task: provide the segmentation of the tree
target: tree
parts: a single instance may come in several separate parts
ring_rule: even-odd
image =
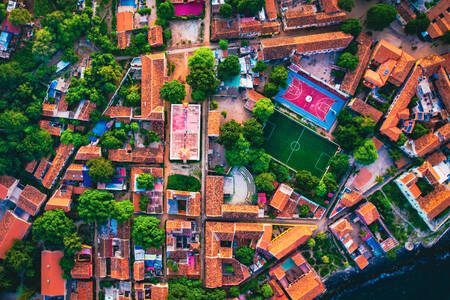
[[[4,3],[0,3],[0,22],[2,22],[6,15],[6,7]]]
[[[196,192],[200,191],[201,187],[200,181],[195,177],[178,174],[168,175],[167,189]]]
[[[101,146],[106,149],[118,149],[122,147],[124,142],[116,137],[113,132],[109,131],[110,132],[107,132],[101,137],[100,142]]]
[[[338,188],[338,186],[335,179],[333,174],[329,172],[328,172],[324,175],[323,180],[324,185],[325,183],[327,193],[331,193],[336,191]]]
[[[219,85],[219,81],[216,78],[214,70],[209,68],[205,68],[200,65],[195,65],[190,68],[190,72],[186,78],[187,83],[191,86],[194,91],[196,90],[203,91],[206,95],[210,95],[214,93],[217,89]]]
[[[446,44],[450,44],[450,30],[447,30],[442,37],[442,39],[445,45]]]
[[[367,14],[367,27],[371,29],[380,31],[389,26],[396,18],[397,13],[395,7],[389,4],[380,3],[372,6],[368,9]]]
[[[377,175],[375,180],[377,184],[380,184],[384,182],[384,177],[381,175]]]
[[[402,146],[406,143],[407,139],[407,138],[402,132],[399,136],[399,137],[396,143],[398,146]]]
[[[128,200],[123,200],[125,201],[114,202],[114,209],[112,214],[112,218],[116,219],[121,224],[128,220],[132,218],[134,211],[134,205]]]
[[[237,248],[234,254],[237,260],[243,264],[247,266],[249,266],[252,264],[254,255],[256,251],[249,246],[245,245],[246,246],[241,246]]]
[[[21,132],[25,130],[25,128],[29,121],[27,117],[23,115],[23,113],[19,111],[9,110],[7,110],[0,114],[0,128],[2,128],[5,134],[11,134]]]
[[[414,126],[413,130],[410,135],[413,140],[415,140],[426,134],[430,132],[430,129],[429,129],[422,124],[423,123],[416,122]]]
[[[279,66],[275,66],[271,71],[269,77],[270,82],[272,82],[278,86],[285,87],[286,87],[286,83],[288,76],[288,72],[286,68],[284,66],[278,65]]]
[[[26,158],[31,161],[33,159],[38,160],[51,154],[53,150],[53,140],[48,131],[44,129],[40,129],[36,127],[27,127],[25,130],[26,135],[25,137],[18,146],[18,150],[23,153]]]
[[[32,228],[32,235],[35,240],[40,240],[51,245],[56,245],[61,246],[63,244],[64,237],[69,236],[75,231],[75,226],[72,220],[68,218],[65,214],[63,210],[59,209],[52,210],[46,211],[34,221]]]
[[[351,125],[346,125],[348,126],[338,126],[336,130],[335,130],[333,134],[334,134],[336,140],[341,147],[346,150],[351,151],[361,144],[362,142],[362,138],[355,127]]]
[[[271,160],[270,165],[270,171],[276,176],[276,180],[279,182],[285,182],[288,178],[289,171],[288,168],[280,164],[273,160]]]
[[[76,63],[79,59],[79,57],[78,57],[73,49],[74,48],[68,48],[64,50],[63,55],[61,59],[66,62],[68,62],[72,64]]]
[[[326,238],[326,234],[323,232],[318,232],[316,236],[317,239],[321,242],[325,240]]]
[[[271,82],[268,82],[264,85],[263,92],[266,97],[271,98],[275,96],[278,93],[279,89],[277,85]]]
[[[345,52],[338,56],[337,65],[340,67],[345,68],[349,70],[354,70],[357,66],[359,62],[359,57],[348,52]]]
[[[139,174],[136,180],[137,181],[137,185],[139,189],[144,189],[148,191],[151,191],[154,187],[154,179],[151,173],[142,173],[140,174]]]
[[[331,158],[330,163],[330,169],[328,169],[339,177],[343,176],[347,171],[349,167],[349,157],[347,154],[343,153],[337,153]]]
[[[71,129],[66,129],[62,134],[60,140],[65,144],[72,144],[77,148],[81,146],[89,144],[90,141],[88,135],[82,135],[78,133],[74,133]]]
[[[46,27],[45,27],[37,31],[35,40],[32,47],[32,54],[37,60],[45,62],[55,53],[57,49],[55,48],[54,37]]]
[[[307,242],[307,246],[311,248],[314,248],[316,244],[315,240],[313,239],[315,238],[309,238]]]
[[[254,180],[258,191],[265,192],[270,192],[274,190],[274,187],[273,182],[275,179],[275,177],[270,173],[262,173],[258,175],[257,175]]]
[[[250,144],[243,136],[242,133],[239,138],[236,142],[231,149],[227,149],[225,155],[226,160],[229,166],[243,166],[247,164],[250,160],[249,154]]]
[[[238,57],[234,55],[230,55],[221,62],[218,66],[218,78],[222,80],[222,81],[226,80],[230,80],[233,77],[240,74],[240,66],[239,59]]]
[[[299,212],[300,216],[305,217],[307,216],[310,211],[309,207],[305,204],[304,204],[299,207]]]
[[[220,7],[219,12],[220,16],[224,18],[230,18],[232,16],[233,10],[232,6],[230,4],[226,3]]]
[[[416,17],[415,19],[409,21],[406,25],[404,29],[405,29],[405,33],[410,34],[418,34],[427,30],[428,26],[430,25],[430,21],[427,16],[423,13],[419,13]]]
[[[85,190],[82,195],[78,199],[78,211],[80,218],[86,222],[96,222],[100,224],[108,220],[111,216],[113,212],[114,206],[113,200],[114,202],[113,196],[110,192],[102,190]]]
[[[262,285],[261,290],[262,296],[267,299],[267,298],[271,298],[273,295],[274,294],[272,288],[269,284],[266,283]]]
[[[255,67],[253,69],[254,72],[259,73],[264,72],[267,68],[267,64],[263,61],[257,61]]]
[[[326,264],[330,263],[330,260],[328,256],[325,255],[321,257],[322,262]]]
[[[242,131],[245,138],[246,139],[251,143],[252,147],[257,147],[255,148],[262,147],[262,146],[264,142],[264,134],[262,124],[258,122],[255,118],[251,118],[243,123],[243,126]]]
[[[228,48],[228,40],[224,39],[220,39],[222,40],[219,40],[219,46],[221,50],[227,50]],[[223,7],[222,5],[221,9]],[[225,5],[227,5],[226,3]]]
[[[14,8],[10,13],[8,17],[8,20],[15,26],[23,25],[24,24],[28,23],[32,20],[32,16],[28,11],[28,10],[20,8]]]
[[[338,0],[338,7],[346,11],[351,12],[355,5],[355,4],[354,0]]]
[[[269,98],[261,98],[256,102],[254,107],[253,110],[253,115],[257,117],[260,121],[266,122],[270,116],[274,113],[274,106],[272,102]]]
[[[353,155],[356,161],[360,163],[360,164],[367,165],[371,164],[377,160],[378,158],[377,150],[372,140],[370,139],[366,139],[363,144],[355,150]]]
[[[239,0],[237,5],[237,9],[239,13],[243,14],[248,17],[254,16],[261,10],[264,5],[265,1],[263,0]]]
[[[301,170],[296,174],[295,179],[298,188],[305,192],[309,193],[311,191],[319,184],[319,180],[316,176],[312,175],[310,171],[306,170]]]
[[[163,229],[159,228],[160,220],[155,217],[149,216],[139,216],[134,219],[132,227],[132,237],[134,241],[135,245],[141,246],[145,248],[160,248],[164,242],[165,238],[165,233]]]
[[[374,133],[375,126],[376,124],[370,116],[361,116],[363,115],[356,117],[354,120],[355,127],[357,128],[360,135],[360,136],[364,137],[370,135]]]
[[[348,18],[350,19],[346,19],[341,25],[340,28],[343,32],[351,34],[356,37],[357,36],[361,33],[362,29],[362,25],[360,23],[359,19],[355,18]],[[352,1],[354,0],[349,0]]]
[[[254,173],[258,174],[260,173],[267,172],[269,168],[271,157],[261,149],[256,149],[258,150],[251,149],[250,151],[250,155],[251,167]]]
[[[160,90],[160,94],[162,98],[174,104],[181,103],[185,99],[186,95],[185,85],[181,83],[177,80],[171,80],[173,81],[165,82],[163,86]]]
[[[199,65],[205,68],[209,68],[211,69],[214,67],[215,63],[215,58],[213,53],[211,49],[206,47],[200,47],[194,51],[194,55],[188,59],[188,66],[192,68],[194,66]]]
[[[112,165],[111,161],[107,160],[103,157],[99,157],[88,161],[86,164],[88,166],[89,170],[89,175],[94,182],[97,182],[106,183],[111,181],[113,176],[114,176],[115,171]]]
[[[10,248],[6,251],[4,259],[7,266],[11,267],[13,270],[22,276],[24,275],[27,277],[32,277],[35,275],[34,268],[33,270],[36,249],[30,242],[26,242],[21,240],[15,240]]]
[[[325,196],[327,192],[327,188],[324,182],[322,181],[321,180],[317,186],[316,186],[314,190],[316,195],[320,197],[324,197]]]
[[[141,194],[139,197],[139,209],[144,212],[148,211],[147,210],[147,207],[150,202],[150,198],[146,195],[145,194]]]
[[[76,253],[78,253],[82,248],[82,240],[75,231],[69,235],[65,236],[64,237],[63,241],[64,247],[64,254],[71,257],[74,257]]]
[[[240,291],[238,286],[231,286],[229,290],[229,295],[234,298],[234,297],[238,297],[240,295]]]
[[[203,102],[207,97],[206,93],[204,91],[200,90],[193,90],[191,93],[191,97],[194,101],[199,102]]]
[[[231,149],[235,144],[240,137],[243,129],[241,125],[234,120],[231,120],[220,127],[220,134],[217,140],[218,143],[222,145],[227,149]]]
[[[169,20],[173,18],[174,16],[175,11],[174,7],[172,3],[168,1],[164,2],[162,2],[157,8],[157,14],[158,18],[163,18],[161,19]]]

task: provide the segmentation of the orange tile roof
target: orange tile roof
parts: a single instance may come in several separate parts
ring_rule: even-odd
[[[427,154],[436,148],[439,147],[440,143],[439,139],[434,133],[430,132],[429,133],[422,136],[418,139],[414,141],[414,146],[416,154],[421,157]]]
[[[346,192],[343,196],[341,200],[341,204],[345,206],[350,207],[354,205],[363,199],[363,195],[356,191],[357,190],[352,190],[350,193]]]
[[[57,177],[63,168],[68,158],[74,149],[74,145],[68,145],[61,143],[58,148],[56,152],[56,156],[54,158],[48,171],[44,177],[42,181],[42,185],[48,189],[52,187]]]
[[[144,280],[145,269],[145,265],[144,261],[135,261],[134,264],[134,280],[139,281]]]
[[[275,209],[279,211],[283,211],[293,191],[290,187],[284,184],[280,184],[278,188],[274,194],[269,204],[271,206]]]
[[[303,36],[287,37],[268,39],[261,40],[261,44],[264,60],[271,60],[285,58],[291,55],[293,50],[300,54],[324,50],[339,49],[347,47],[353,38],[351,35],[340,32],[331,32],[327,33],[323,33]]]
[[[401,1],[399,5],[395,8],[397,8],[397,11],[403,19],[407,22],[408,22],[416,18],[416,15],[409,5],[409,2],[405,1]]]
[[[406,175],[402,176],[401,181],[404,184],[408,186],[415,183],[416,181],[416,177],[415,175],[411,173],[407,173]]]
[[[414,184],[408,187],[408,188],[411,193],[416,200],[419,196],[420,196],[421,192],[419,188],[416,184]]]
[[[90,119],[90,115],[95,108],[96,108],[96,104],[89,101],[85,101],[80,113],[78,116],[78,120],[87,121],[91,120]]]
[[[220,132],[220,127],[221,115],[219,111],[210,111],[208,114],[208,136],[219,136]]]
[[[440,179],[441,179],[439,175],[428,160],[426,160],[420,167],[419,165],[418,171],[421,172],[424,177],[433,185],[439,183]]]
[[[338,5],[338,0],[320,0],[320,2],[321,6],[326,13],[332,13],[341,11],[341,10]]]
[[[93,282],[91,281],[77,281],[77,292],[71,294],[70,299],[79,300],[93,300],[94,296],[93,295]]]
[[[223,203],[223,190],[224,180],[223,176],[207,176],[206,181],[206,193],[205,197],[206,201],[206,216],[221,216],[221,207]]]
[[[426,158],[426,162],[430,163],[433,167],[434,166],[440,163],[446,159],[446,157],[441,151],[437,151],[435,152]]]
[[[261,35],[276,34],[280,32],[281,28],[281,26],[279,22],[277,21],[273,21],[271,22],[266,22],[262,23],[261,34]],[[259,78],[255,78],[254,80],[259,80]],[[259,83],[258,84],[259,86]]]
[[[43,106],[42,115],[45,116],[53,116],[56,111],[56,104],[52,104],[44,103]]]
[[[450,190],[448,186],[444,184],[436,186],[434,190],[424,197],[418,197],[417,201],[424,212],[426,212],[429,218],[433,219],[450,206]]]
[[[365,256],[361,254],[362,255],[360,255],[354,259],[354,260],[358,266],[361,270],[365,268],[369,263]]]
[[[436,85],[439,93],[444,104],[447,110],[447,112],[450,112],[450,80],[447,73],[444,68],[445,67],[441,67],[436,75],[439,78],[435,82]],[[450,72],[450,68],[448,68],[448,72]]]
[[[123,280],[128,280],[130,276],[129,271],[129,258],[111,257],[111,273],[110,277],[114,279]]]
[[[22,219],[17,216],[11,211],[7,210],[3,217],[0,221],[0,258],[4,259],[6,251],[12,246],[14,240],[22,240],[31,225],[31,224]]]
[[[37,165],[37,161],[35,160],[32,161],[28,163],[27,164],[25,170],[29,173],[33,173],[33,172]]]
[[[367,202],[363,204],[357,209],[358,214],[362,217],[366,224],[369,225],[375,221],[380,218],[380,216],[375,206],[370,202]]]
[[[117,106],[110,106],[105,112],[104,114],[112,118],[129,118],[130,120],[132,113],[132,109],[131,107]]]
[[[225,218],[233,218],[240,219],[253,218],[257,218],[258,216],[259,209],[257,205],[244,205],[228,204],[224,204],[221,206],[222,212],[222,216]]]
[[[90,261],[80,261],[75,258],[75,262],[74,266],[70,272],[73,279],[89,279],[91,278],[93,273],[92,270],[92,262]]]
[[[59,264],[60,259],[64,256],[63,251],[51,251],[45,250],[41,252],[41,294],[44,296],[65,296],[66,290],[65,285],[65,281],[62,277],[63,272]]]
[[[85,161],[97,158],[101,156],[101,149],[100,147],[88,145],[89,146],[81,146],[78,151],[75,157],[75,160],[80,160]]]
[[[2,176],[0,176],[0,199],[1,199],[5,200],[8,195],[10,189],[18,180],[15,178],[10,176],[4,175]]]
[[[263,95],[257,92],[253,89],[248,89],[247,92],[247,98],[252,100],[256,102],[257,101],[264,97]]]
[[[66,185],[62,191],[61,187],[57,189],[53,195],[46,204],[45,209],[45,210],[62,209],[66,212],[70,211],[71,207],[72,200],[71,198],[73,190],[73,186],[72,185],[68,185],[67,187]]]
[[[240,27],[240,31],[242,35],[245,34],[252,34],[256,33],[258,34],[261,32],[262,26],[261,22],[257,20],[251,20],[253,21],[242,22],[241,20]]]
[[[337,236],[341,239],[346,235],[354,230],[353,229],[353,228],[349,221],[346,219],[344,218],[340,220],[331,225],[330,227]]]
[[[125,32],[119,32],[121,33],[117,33],[117,46],[119,49],[123,49],[127,48],[130,44],[131,40],[131,36],[129,33]]]
[[[277,12],[276,1],[274,0],[266,0],[265,3],[265,10],[267,15],[267,19],[270,21],[276,20],[277,18]]]
[[[160,53],[156,54],[146,55],[141,57],[142,61],[141,95],[141,118],[146,119],[150,119],[163,120],[164,110],[164,102],[160,95],[159,91],[166,80],[166,58],[164,53]]]
[[[43,129],[47,130],[47,131],[50,135],[59,136],[61,135],[61,129],[60,127],[52,126],[48,120],[40,120],[39,123],[40,128]]]
[[[372,140],[374,145],[377,150],[378,152],[384,144],[377,138],[376,137],[372,137]]]
[[[443,139],[446,140],[450,138],[450,124],[448,121],[446,124],[441,127],[437,130],[437,133],[442,136]]]
[[[121,32],[133,30],[133,13],[131,12],[125,11],[127,12],[117,12],[116,15],[117,21],[116,32]]]
[[[75,181],[83,181],[83,172],[82,174],[83,168],[83,164],[79,164],[73,163],[69,165],[64,176],[64,180]]]
[[[275,279],[280,280],[284,278],[286,274],[281,265],[278,265],[269,271],[270,276],[274,277]]]
[[[30,185],[26,185],[26,186],[21,193],[17,202],[17,206],[19,207],[28,213],[33,216],[36,215],[46,198],[46,195],[34,187]]]
[[[39,180],[41,180],[44,175],[44,173],[47,169],[50,164],[48,160],[49,158],[49,157],[47,158],[42,158],[40,162],[33,175],[33,176]]]
[[[169,288],[168,284],[164,284],[160,283],[156,285],[152,285],[151,290],[152,300],[166,300],[168,295]]]
[[[157,25],[158,26],[153,26],[149,29],[148,34],[148,41],[151,47],[159,47],[163,45],[163,29],[161,26]]]
[[[429,9],[426,13],[428,18],[431,22],[429,28],[426,30],[433,39],[443,35],[446,31],[450,30],[450,11],[449,13],[450,2],[445,0],[441,0],[435,5]]]
[[[350,102],[350,108],[356,112],[365,116],[370,116],[372,120],[374,120],[376,124],[379,121],[383,115],[383,113],[369,104],[366,103],[359,99],[356,98]]]
[[[239,38],[239,21],[235,19],[231,20],[226,20],[215,18],[211,21],[211,40],[228,39]]]
[[[288,294],[292,300],[311,300],[315,298],[321,294],[326,290],[325,287],[318,276],[314,273],[316,272],[310,271],[293,283],[286,288],[285,289]]]
[[[299,225],[291,228],[287,230],[272,240],[271,244],[269,245],[268,250],[272,255],[278,259],[280,259],[299,246],[305,242],[309,238],[310,238],[313,232],[317,227],[308,225]]]
[[[346,17],[346,13],[340,10],[332,13],[328,12],[318,12],[315,5],[307,4],[303,4],[303,5],[292,8],[284,12],[285,26],[285,30],[291,30],[297,28],[303,27],[320,26],[326,26],[335,23],[344,21]]]

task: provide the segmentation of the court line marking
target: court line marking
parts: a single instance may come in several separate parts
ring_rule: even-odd
[[[273,126],[273,127],[270,133],[266,138],[266,139],[268,142],[271,138],[273,134],[273,133],[277,127],[278,126],[274,123],[267,121],[266,125],[265,126],[269,125]]]
[[[323,172],[327,169],[325,168],[326,169],[321,169],[317,167],[317,165],[323,155],[325,155],[329,157],[328,160],[331,159],[331,156],[324,152],[323,151],[317,160],[315,166],[316,169],[322,172]]]
[[[303,129],[296,142],[297,143],[301,145],[299,142],[299,141],[301,138],[305,130],[304,126],[302,129]],[[294,151],[295,153],[295,151],[291,149],[291,152],[286,162],[287,163],[288,163],[293,153]]]

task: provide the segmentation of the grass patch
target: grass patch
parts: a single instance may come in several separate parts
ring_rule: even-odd
[[[179,174],[169,175],[168,178],[167,189],[171,189],[175,190],[184,191],[199,192],[201,188],[201,184],[199,180],[196,178],[192,176],[188,176]]]

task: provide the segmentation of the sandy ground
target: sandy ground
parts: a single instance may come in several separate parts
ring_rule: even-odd
[[[175,68],[173,72],[170,77],[170,80],[175,80],[175,79],[183,83],[186,83],[186,77],[189,73],[188,62],[189,57],[193,55],[193,52],[182,52],[184,53],[168,54],[168,59],[171,64],[175,64]],[[190,102],[192,102],[191,95],[191,90],[190,86],[187,84],[185,85],[186,89],[187,99]]]
[[[301,59],[299,66],[312,74],[317,77],[326,82],[331,83],[331,70],[330,65],[334,65],[336,58],[336,54],[334,51],[333,53],[317,54],[318,55],[307,56]]]
[[[251,118],[251,113],[244,109],[245,100],[239,97],[236,99],[229,97],[214,97],[213,95],[212,100],[217,101],[219,105],[217,111],[227,111],[227,117],[221,119],[221,125],[225,124],[224,123],[233,119],[239,123],[242,123]]]
[[[176,20],[170,22],[170,29],[172,33],[171,45],[182,44],[183,40],[188,45],[190,40],[191,43],[198,43],[200,39],[200,29],[202,20]]]

